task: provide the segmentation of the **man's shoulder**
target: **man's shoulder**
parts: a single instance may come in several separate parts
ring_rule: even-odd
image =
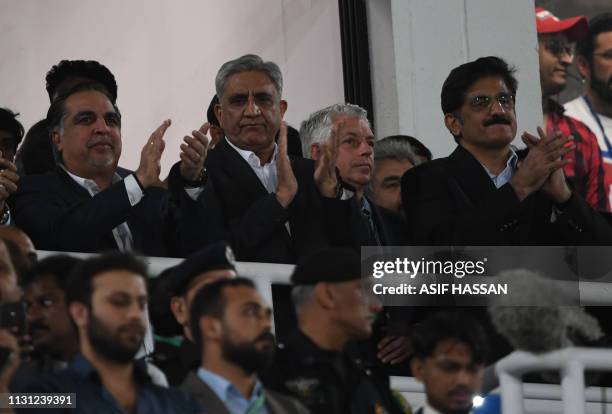
[[[289,412],[298,414],[303,413],[307,413],[309,412],[305,406],[297,399],[286,394],[281,393],[264,387],[264,393],[266,398],[267,404],[272,410],[272,414]]]

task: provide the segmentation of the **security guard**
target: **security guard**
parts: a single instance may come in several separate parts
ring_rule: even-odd
[[[376,380],[372,373],[354,353],[351,342],[368,338],[372,331],[372,323],[382,307],[378,300],[365,293],[361,281],[360,257],[353,250],[342,248],[327,248],[315,252],[298,263],[291,278],[294,285],[292,296],[298,319],[298,327],[278,349],[273,364],[261,377],[266,387],[295,396],[314,413],[321,414],[345,413],[350,414],[392,414],[405,412],[391,393],[387,381],[383,384]]]
[[[234,254],[226,242],[218,242],[208,246],[189,257],[175,268],[168,278],[164,287],[170,297],[170,308],[175,319],[182,329],[182,335],[177,337],[164,337],[156,336],[155,350],[152,356],[152,362],[160,368],[166,375],[171,386],[179,386],[191,370],[197,368],[200,363],[200,351],[193,341],[189,325],[189,308],[196,292],[204,285],[223,278],[236,277]]]

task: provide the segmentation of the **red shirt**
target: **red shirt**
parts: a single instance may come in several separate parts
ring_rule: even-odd
[[[548,100],[548,106],[546,128],[547,135],[559,131],[565,136],[573,135],[573,143],[576,148],[563,156],[572,161],[564,166],[564,172],[575,193],[583,197],[594,210],[607,212],[611,211],[608,197],[609,187],[605,182],[605,178],[602,159],[596,136],[585,124],[578,120],[564,115],[564,108],[554,100]]]

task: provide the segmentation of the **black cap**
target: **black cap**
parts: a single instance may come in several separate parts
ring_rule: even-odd
[[[187,258],[181,263],[175,267],[174,271],[169,280],[167,286],[169,293],[173,296],[180,296],[185,294],[191,281],[197,276],[208,271],[224,269],[235,270],[235,260],[233,252],[230,246],[224,240],[210,245],[200,250]]]
[[[361,265],[360,256],[352,249],[335,247],[317,250],[301,259],[296,266],[291,277],[292,283],[296,285],[312,285],[322,282],[336,283],[349,281],[361,278]]]

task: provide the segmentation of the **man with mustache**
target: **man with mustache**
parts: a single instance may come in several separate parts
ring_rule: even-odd
[[[580,74],[583,78],[586,86],[585,94],[565,104],[566,114],[585,123],[597,137],[604,163],[605,177],[608,193],[612,195],[612,42],[612,13],[606,13],[593,17],[589,22],[589,27],[585,37],[577,42],[577,67]]]
[[[313,413],[322,414],[344,413],[349,414],[373,414],[386,413],[391,414],[403,412],[390,391],[388,378],[378,378],[378,369],[372,369],[368,361],[362,358],[355,342],[367,339],[372,333],[372,326],[377,315],[382,309],[382,304],[363,287],[361,279],[361,257],[350,248],[328,248],[319,250],[304,258],[297,264],[291,277],[293,285],[292,297],[298,320],[297,327],[278,348],[273,364],[264,375],[264,383],[273,389],[293,395],[309,408]]]
[[[450,156],[422,164],[407,171],[402,178],[402,196],[413,243],[423,245],[542,244],[546,245],[604,243],[612,242],[612,231],[603,218],[592,210],[582,198],[569,188],[562,169],[569,161],[561,158],[574,148],[569,137],[545,133],[538,128],[539,138],[525,132],[521,136],[529,151],[521,163],[511,144],[517,132],[515,106],[517,83],[512,70],[501,58],[489,56],[455,67],[446,79],[442,88],[441,101],[445,124],[458,145]]]
[[[418,410],[414,414],[468,414],[472,408],[472,399],[481,388],[488,348],[485,332],[479,323],[467,314],[454,311],[443,311],[432,315],[422,322],[413,327],[412,336],[414,354],[411,363],[411,371],[415,378],[424,384],[426,396],[426,405]]]
[[[572,136],[575,149],[565,154],[564,159],[570,161],[564,167],[564,172],[568,180],[577,194],[581,195],[594,210],[610,212],[608,196],[609,189],[604,180],[603,164],[597,139],[585,124],[564,114],[564,109],[553,97],[563,91],[567,83],[568,69],[573,60],[573,45],[575,41],[581,39],[587,32],[588,25],[585,16],[578,16],[563,20],[559,19],[547,10],[540,8],[536,8],[536,24],[538,35],[538,47],[541,89],[546,133],[551,134],[558,132],[565,136]]]
[[[273,357],[275,344],[271,328],[271,309],[257,291],[253,282],[248,279],[238,277],[231,279],[226,278],[204,285],[196,294],[193,300],[190,313],[191,332],[201,352],[201,366],[187,377],[181,388],[189,393],[212,413],[223,414],[239,414],[250,413],[269,414],[304,413],[308,412],[301,404],[292,398],[266,389],[257,378],[257,373],[267,365]]]
[[[79,344],[79,352],[65,370],[45,376],[24,388],[24,392],[53,392],[76,393],[76,408],[59,409],[55,412],[96,413],[118,412],[135,413],[198,413],[203,412],[192,399],[176,389],[164,388],[153,383],[148,373],[144,361],[135,361],[134,358],[143,341],[145,330],[145,314],[147,303],[147,270],[144,264],[132,255],[116,252],[88,259],[79,264],[74,270],[67,284],[67,304],[70,317],[76,328]]]
[[[147,255],[158,256],[179,255],[177,244],[181,218],[187,220],[190,216],[189,208],[198,209],[198,205],[182,187],[174,192],[177,196],[173,201],[159,178],[161,157],[165,146],[163,136],[171,121],[165,120],[152,134],[142,149],[139,167],[133,172],[117,166],[122,149],[121,134],[121,115],[109,92],[100,83],[80,83],[55,99],[49,108],[47,119],[53,141],[61,155],[61,160],[53,172],[25,177],[10,201],[15,223],[27,233],[39,249],[62,251],[95,252],[112,249],[127,251],[137,250]],[[191,173],[183,167],[176,173],[192,180]],[[184,143],[185,150],[190,150],[195,143]],[[186,214],[174,214],[179,207]],[[192,227],[192,223],[187,223],[186,228]],[[174,201],[181,206],[176,207]]]
[[[375,139],[365,110],[356,105],[340,103],[329,106],[313,113],[302,124],[300,129],[303,151],[306,157],[319,160],[325,156],[325,145],[334,147],[336,160],[335,166],[343,188],[341,198],[346,199],[353,198],[352,222],[361,224],[345,229],[358,249],[361,245],[403,245],[406,232],[403,221],[391,212],[375,205],[365,193],[372,180],[374,163],[374,145]]]

